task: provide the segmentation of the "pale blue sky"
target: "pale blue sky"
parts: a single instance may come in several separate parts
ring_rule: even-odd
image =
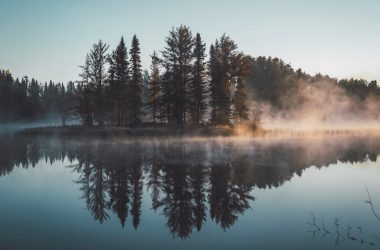
[[[346,77],[360,77],[370,80],[375,79],[380,80],[380,0],[374,0],[228,0],[142,0],[136,1],[86,0],[0,0],[0,68],[10,69],[17,78],[26,75],[42,81],[66,81],[78,79],[79,68],[92,44],[100,39],[110,44],[112,50],[123,35],[127,41],[128,47],[134,32],[139,37],[141,44],[143,65],[148,68],[150,60],[149,56],[154,49],[162,50],[164,46],[164,39],[170,29],[181,24],[189,25],[194,33],[200,32],[208,45],[224,33],[230,35],[244,52],[256,56],[276,56],[285,60],[296,68],[300,67],[309,73],[323,72],[339,78]]]

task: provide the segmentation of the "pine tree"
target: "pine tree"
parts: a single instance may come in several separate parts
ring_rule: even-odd
[[[94,100],[95,108],[95,117],[97,121],[98,126],[103,127],[105,120],[105,85],[107,77],[106,71],[107,53],[109,46],[100,40],[98,43],[93,45],[93,49],[90,52],[90,78],[95,87],[95,96]]]
[[[218,88],[220,80],[219,79],[220,75],[218,65],[219,67],[217,51],[215,47],[216,45],[217,47],[217,40],[215,46],[213,45],[210,46],[210,57],[208,65],[208,71],[210,79],[209,88],[210,86],[210,95],[211,117],[211,121],[213,124],[217,124],[218,105],[217,106],[218,98]]]
[[[86,57],[85,64],[82,68],[82,72],[80,75],[82,78],[82,84],[79,90],[79,106],[77,109],[78,113],[84,118],[84,123],[88,126],[92,126],[94,118],[98,126],[103,127],[105,123],[106,105],[106,92],[105,90],[107,78],[106,66],[107,60],[107,51],[109,46],[100,40],[95,44],[94,44],[90,52]]]
[[[131,79],[128,91],[130,92],[129,97],[129,103],[128,108],[130,112],[130,125],[136,125],[140,123],[142,114],[141,110],[142,104],[141,96],[143,89],[143,79],[141,62],[140,55],[141,54],[139,41],[134,34],[130,51],[131,78]]]
[[[13,79],[11,73],[8,71],[0,71],[0,121],[6,121],[10,119],[12,115],[12,109],[14,104],[12,98],[13,91],[12,87],[13,83]]]
[[[89,54],[86,55],[85,64],[81,66],[82,71],[80,75],[79,75],[82,79],[78,87],[76,97],[77,95],[78,105],[75,109],[75,112],[81,116],[83,121],[86,126],[92,126],[95,120],[98,126],[103,127],[105,122],[106,102],[105,93],[105,86],[107,78],[106,67],[108,46],[100,40],[98,43],[94,44]]]
[[[145,114],[149,113],[148,112],[147,107],[148,109],[148,101],[147,96],[148,92],[150,75],[149,70],[145,69],[143,71],[143,77],[142,92],[141,97],[142,105],[142,109],[143,119],[141,120],[145,121]]]
[[[168,69],[164,64],[165,70],[161,78],[161,89],[162,93],[160,99],[160,112],[159,116],[161,120],[161,121],[165,121],[169,124],[174,124],[175,120],[175,92],[173,78],[170,71]]]
[[[216,41],[214,46],[210,50],[210,64],[209,64],[211,80],[210,82],[211,88],[212,121],[216,125],[228,125],[231,121],[231,107],[232,103],[231,96],[232,88],[236,83],[238,78],[245,76],[248,72],[250,67],[248,58],[242,53],[237,51],[237,46],[233,40],[224,34],[220,39]]]
[[[80,83],[77,87],[76,95],[77,99],[77,105],[75,109],[75,113],[80,115],[82,119],[85,126],[92,126],[93,124],[94,112],[94,108],[93,99],[95,88],[94,84],[91,82],[90,71],[90,55],[87,53],[84,65],[79,67],[83,70],[79,75],[82,79]]]
[[[193,55],[195,59],[193,69],[193,73],[190,90],[191,90],[191,104],[190,106],[192,122],[197,125],[202,121],[207,107],[206,104],[207,92],[207,88],[205,78],[205,61],[204,63],[205,55],[205,45],[203,42],[199,33],[197,33],[195,40],[195,45]]]
[[[160,61],[156,52],[154,51],[152,55],[151,56],[152,61],[151,62],[151,72],[149,78],[149,84],[147,90],[148,106],[150,110],[152,113],[152,120],[153,124],[155,124],[159,114],[160,104],[160,94],[161,90],[160,85],[160,68],[159,70]]]
[[[235,94],[233,99],[234,109],[233,115],[235,123],[240,123],[245,121],[248,120],[248,109],[246,105],[247,97],[246,93],[245,92],[243,80],[239,78],[238,77],[237,82]]]
[[[218,103],[219,107],[218,122],[223,125],[226,125],[230,123],[231,108],[231,90],[232,84],[234,80],[233,70],[233,61],[236,54],[237,45],[227,36],[223,35],[220,39],[219,47],[217,47],[220,56],[219,61],[220,59],[220,72],[221,76],[219,88],[219,96]]]
[[[71,116],[75,114],[74,112],[76,103],[75,92],[75,85],[73,81],[69,81],[67,84],[64,102],[63,105],[64,106],[63,111],[65,113],[61,114],[62,119],[66,119],[67,116]]]
[[[189,97],[189,85],[191,80],[191,76],[193,55],[193,49],[194,43],[192,34],[188,27],[181,25],[180,27],[175,29],[173,28],[166,40],[166,45],[165,49],[162,53],[163,59],[163,64],[166,71],[164,74],[165,85],[164,90],[164,101],[168,108],[168,112],[171,112],[170,107],[172,107],[173,114],[168,114],[168,122],[171,118],[171,115],[177,125],[182,126],[186,123],[186,113],[190,98]],[[170,93],[165,93],[167,89]]]
[[[110,65],[108,73],[109,73],[109,100],[111,112],[111,124],[119,126],[125,124],[126,102],[128,98],[127,93],[127,86],[129,79],[129,71],[128,54],[123,37],[122,37],[119,44],[108,59]]]
[[[38,83],[33,77],[28,87],[28,95],[29,103],[28,107],[29,111],[29,116],[34,119],[38,117],[41,108],[40,97],[40,87]]]
[[[24,76],[21,80],[17,87],[17,91],[15,100],[18,100],[18,106],[17,110],[21,119],[27,118],[31,116],[30,115],[28,111],[29,104],[28,91],[29,80],[27,76]]]

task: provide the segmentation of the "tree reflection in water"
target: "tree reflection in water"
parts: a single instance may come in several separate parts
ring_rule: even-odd
[[[145,186],[150,195],[153,209],[161,212],[166,219],[167,226],[173,236],[184,239],[190,236],[194,230],[200,231],[208,216],[224,230],[230,228],[246,210],[250,208],[255,199],[252,194],[254,188],[279,187],[295,174],[301,175],[304,169],[311,166],[321,167],[338,162],[352,162],[375,161],[380,151],[380,141],[376,138],[341,137],[333,138],[296,140],[291,142],[284,140],[240,142],[169,142],[146,141],[131,143],[113,143],[105,141],[75,141],[67,139],[53,139],[9,138],[0,143],[0,176],[10,173],[15,166],[27,168],[33,167],[42,159],[49,162],[68,160],[72,163],[69,167],[80,175],[76,181],[88,209],[95,220],[104,223],[112,213],[116,214],[123,228],[129,218],[136,230],[140,222],[143,191]]]

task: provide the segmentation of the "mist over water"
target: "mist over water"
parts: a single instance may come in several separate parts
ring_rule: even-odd
[[[245,81],[249,103],[251,111],[261,110],[262,115],[263,127],[270,129],[299,129],[303,130],[324,129],[343,129],[362,130],[368,129],[372,130],[377,129],[380,119],[380,92],[376,81],[369,81],[362,79],[338,79],[325,75],[317,74],[312,76],[304,72],[300,69],[294,70],[291,65],[277,58],[258,57],[252,59],[252,68],[250,74]]]
[[[0,51],[0,250],[152,250],[253,250],[296,250],[359,250],[380,249],[380,86],[377,72],[369,72],[379,66],[379,5],[373,1],[289,1],[165,1],[92,1],[91,6],[83,1],[0,1],[0,26],[2,31]]]
[[[316,136],[273,136],[265,138],[178,138],[150,140],[79,139],[35,137],[8,137],[0,141],[0,198],[2,205],[0,232],[4,237],[0,247],[48,249],[56,245],[57,239],[64,239],[57,249],[105,249],[112,240],[112,249],[124,249],[126,245],[133,248],[148,249],[155,247],[161,249],[190,249],[208,246],[219,249],[249,249],[253,248],[270,249],[292,249],[299,247],[310,249],[359,249],[372,249],[380,244],[375,236],[380,232],[380,224],[373,214],[369,205],[364,202],[367,198],[366,186],[371,193],[375,211],[379,211],[379,184],[380,172],[378,166],[380,151],[380,136],[376,134],[320,134]],[[322,238],[324,231],[314,231],[312,212],[316,218],[318,226],[322,227],[321,219],[330,233]],[[339,230],[345,238],[336,240],[334,218],[339,218]],[[363,243],[347,238],[347,225],[352,226],[350,237],[360,239]],[[14,238],[17,232],[26,236],[18,240]],[[50,240],[40,242],[41,233]],[[358,227],[362,228],[362,232],[358,234]],[[152,237],[152,241],[145,240]]]
[[[18,132],[24,129],[33,128],[47,127],[58,126],[62,126],[62,121],[58,119],[40,119],[42,120],[38,120],[30,122],[31,121],[25,122],[12,122],[0,123],[0,135],[4,135],[11,134]],[[73,119],[66,122],[66,125],[78,125],[80,124],[78,120]]]
[[[300,80],[275,100],[258,100],[251,92],[249,109],[261,111],[261,128],[252,133],[243,125],[205,127],[212,130],[224,129],[235,132],[226,136],[221,134],[202,136],[202,128],[194,128],[190,134],[183,133],[187,130],[169,127],[135,127],[131,128],[70,126],[59,127],[63,122],[56,119],[30,123],[0,124],[0,198],[3,210],[0,214],[0,235],[5,236],[0,242],[0,248],[11,249],[123,249],[127,246],[140,249],[209,249],[296,249],[372,249],[380,245],[380,221],[376,218],[380,212],[380,172],[378,166],[380,160],[379,101],[375,96],[367,95],[363,98],[349,94],[345,88],[328,81],[316,81],[312,83]],[[12,134],[25,128],[54,127],[35,134]],[[79,120],[66,121],[66,125],[78,125]],[[75,131],[67,135],[61,131]]]

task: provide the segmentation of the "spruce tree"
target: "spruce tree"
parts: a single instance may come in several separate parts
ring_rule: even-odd
[[[231,96],[232,88],[239,77],[241,78],[249,72],[250,67],[248,58],[242,53],[237,51],[237,46],[231,38],[225,35],[223,35],[218,42],[218,39],[210,51],[210,62],[209,64],[211,80],[210,79],[211,90],[212,122],[216,125],[229,125],[231,122],[231,109],[232,103]]]
[[[141,96],[143,88],[143,79],[141,61],[140,54],[141,54],[139,41],[136,35],[134,35],[132,41],[130,52],[131,77],[128,91],[130,92],[129,97],[129,103],[128,108],[130,112],[130,125],[136,125],[140,123],[142,114],[141,110],[142,104]]]
[[[218,65],[219,67],[217,51],[214,45],[210,45],[210,56],[208,66],[208,72],[210,80],[209,86],[210,94],[211,117],[211,122],[216,125],[217,121],[218,107],[217,103],[218,99],[218,93],[219,79],[220,75],[219,74],[219,70]],[[216,44],[217,46],[217,42],[216,40]]]
[[[12,116],[12,110],[13,106],[17,103],[13,103],[12,96],[12,89],[13,79],[11,73],[8,71],[0,71],[0,122],[9,120]]]
[[[90,83],[95,89],[93,99],[94,106],[95,116],[98,126],[103,127],[105,120],[105,85],[107,78],[106,68],[107,58],[107,51],[109,46],[100,40],[98,43],[94,44],[92,49],[89,55],[90,60],[89,63],[89,69]]]
[[[109,100],[111,115],[111,124],[118,126],[125,124],[126,102],[128,98],[127,93],[127,86],[129,79],[129,71],[128,54],[123,37],[122,37],[117,47],[112,53],[108,59],[109,65],[109,91]]]
[[[92,126],[94,117],[94,105],[93,100],[95,88],[94,84],[91,82],[90,71],[90,55],[87,53],[84,65],[80,66],[82,72],[78,75],[82,78],[77,88],[76,94],[77,100],[77,105],[75,109],[75,113],[79,115],[82,119],[84,126]]]
[[[148,88],[147,89],[148,107],[151,112],[152,116],[152,121],[154,125],[159,115],[160,107],[160,94],[161,90],[160,85],[160,68],[159,70],[160,61],[156,52],[155,53],[155,50],[151,56],[151,72],[149,78]]]
[[[191,100],[190,108],[191,116],[193,124],[198,125],[203,119],[207,106],[206,107],[207,90],[205,78],[205,64],[204,60],[205,58],[205,45],[203,42],[199,33],[197,33],[195,41],[194,53],[193,55],[195,59],[193,69],[193,73],[190,90]]]
[[[236,123],[240,123],[245,121],[248,120],[248,109],[246,103],[247,99],[247,95],[246,95],[243,81],[240,77],[239,79],[238,77],[237,82],[235,94],[233,99],[234,109],[233,115],[235,124]]]
[[[186,123],[186,118],[187,108],[189,105],[189,87],[191,79],[194,41],[191,32],[187,26],[182,25],[175,29],[173,28],[166,40],[166,47],[162,53],[163,59],[163,64],[166,72],[164,74],[164,84],[166,85],[164,88],[164,100],[169,112],[171,106],[173,111],[172,118],[177,125],[182,126]],[[171,121],[171,114],[168,114],[168,121]]]
[[[41,106],[40,101],[40,87],[38,83],[33,77],[28,87],[28,95],[29,103],[28,107],[29,113],[30,118],[34,119],[38,117]]]

